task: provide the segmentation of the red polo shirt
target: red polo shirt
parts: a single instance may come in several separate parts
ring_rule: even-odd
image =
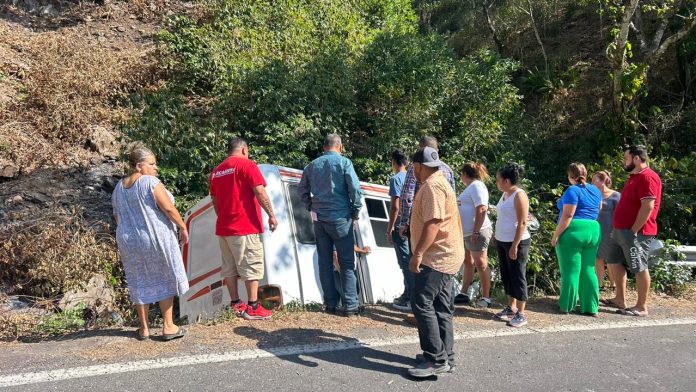
[[[661,201],[662,183],[659,175],[650,168],[646,168],[636,174],[631,174],[622,191],[620,200],[614,211],[613,223],[613,227],[617,229],[631,229],[640,209],[642,199],[655,199],[655,206],[647,222],[642,228],[642,234],[648,236],[653,236],[657,235],[658,228],[656,220],[659,210]]]
[[[265,187],[266,183],[259,169],[254,161],[241,157],[229,157],[214,169],[209,178],[211,196],[217,198],[218,214],[216,226],[216,236],[240,236],[263,233],[264,231],[260,206],[253,191],[255,187],[261,185]]]

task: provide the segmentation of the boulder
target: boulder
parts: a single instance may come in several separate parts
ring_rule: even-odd
[[[116,138],[112,133],[105,128],[100,126],[93,126],[85,143],[85,148],[103,155],[110,156],[118,156],[118,150]]]
[[[5,178],[11,178],[15,177],[18,173],[19,172],[19,168],[13,163],[5,159],[0,159],[0,177]]]
[[[99,314],[113,310],[115,294],[112,288],[105,277],[101,275],[94,275],[83,289],[78,288],[68,291],[59,302],[58,306],[62,311],[76,309],[80,304],[84,304],[86,308],[91,309]]]

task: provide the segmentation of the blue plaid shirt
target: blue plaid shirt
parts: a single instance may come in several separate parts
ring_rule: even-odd
[[[399,219],[401,226],[409,226],[410,224],[411,213],[413,201],[420,182],[416,179],[412,164],[408,167],[400,198],[400,204]],[[450,167],[443,162],[443,164],[437,168],[441,171],[456,193],[456,189],[454,173]]]
[[[305,167],[299,186],[300,197],[308,211],[316,212],[318,221],[331,222],[350,217],[358,213],[362,206],[362,193],[357,175],[351,161],[335,152],[328,151]]]

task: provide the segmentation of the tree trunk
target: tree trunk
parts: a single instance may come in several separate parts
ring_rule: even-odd
[[[617,121],[622,122],[624,111],[622,85],[622,78],[623,72],[626,67],[626,49],[628,40],[628,36],[631,25],[631,21],[636,10],[639,4],[639,0],[629,0],[629,4],[625,6],[619,26],[619,32],[608,52],[611,61],[612,69],[612,89],[613,113]]]
[[[503,55],[504,47],[502,42],[499,38],[494,24],[492,18],[490,14],[490,8],[494,5],[495,1],[483,0],[483,11],[487,21],[487,25],[490,31],[498,52],[501,55]]]

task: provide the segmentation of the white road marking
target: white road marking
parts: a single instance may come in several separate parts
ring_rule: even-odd
[[[79,378],[99,376],[166,368],[245,360],[250,359],[297,355],[362,348],[376,348],[388,346],[419,343],[416,336],[397,338],[383,338],[304,345],[264,349],[255,349],[219,354],[207,354],[126,362],[24,373],[12,375],[0,376],[0,387],[6,387],[40,383],[61,381]],[[455,340],[464,340],[522,335],[582,331],[664,326],[687,325],[696,325],[696,318],[658,320],[644,319],[596,324],[571,324],[562,326],[535,328],[484,330],[459,333],[455,335]]]

